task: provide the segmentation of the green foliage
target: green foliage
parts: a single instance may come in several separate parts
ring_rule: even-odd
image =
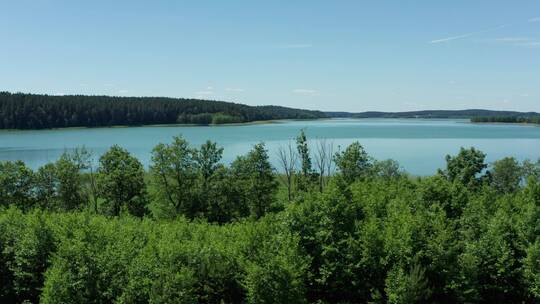
[[[451,181],[456,181],[468,187],[476,187],[481,183],[482,179],[480,175],[487,166],[488,165],[484,162],[486,154],[474,148],[466,149],[461,147],[459,154],[455,156],[446,155],[447,169],[441,173]]]
[[[247,206],[252,217],[256,218],[260,218],[272,207],[278,186],[272,165],[270,164],[268,154],[264,144],[260,143],[255,145],[252,149],[246,156],[239,157],[231,164],[231,174],[234,181],[234,186],[237,196],[240,200],[239,205]]]
[[[64,154],[62,158],[33,172],[20,162],[0,162],[0,302],[7,303],[304,303],[534,303],[540,301],[540,186],[538,163],[507,158],[495,162],[487,173],[483,153],[474,149],[462,149],[458,155],[447,157],[447,169],[430,177],[412,177],[401,171],[397,162],[372,160],[357,142],[335,156],[339,173],[328,177],[324,189],[319,188],[317,179],[306,179],[307,187],[289,202],[285,188],[279,188],[264,144],[256,144],[248,154],[238,157],[229,167],[220,163],[223,149],[209,141],[194,149],[182,137],[175,137],[172,143],[158,145],[154,150],[152,167],[146,176],[141,164],[125,150],[115,146],[101,157],[97,180],[100,208],[114,217],[103,216],[91,208],[84,208],[91,193],[92,181],[88,155],[80,151]],[[152,213],[143,213],[146,200],[152,200]],[[146,197],[147,184],[152,195]]]
[[[33,203],[32,195],[33,173],[23,162],[19,161],[14,162],[6,161],[4,162],[0,162],[0,206],[16,205],[22,209],[27,209],[31,207]]]
[[[158,217],[175,216],[181,214],[191,218],[195,217],[198,211],[194,199],[194,194],[197,177],[195,156],[196,152],[189,145],[187,141],[180,136],[175,136],[171,144],[159,144],[152,150],[152,164],[150,168],[152,174],[154,178],[154,187],[157,192],[156,194],[159,199],[153,207],[153,211]]]
[[[498,191],[502,193],[510,193],[514,192],[518,190],[521,182],[522,181],[523,169],[515,158],[511,157],[507,157],[493,163],[491,174],[492,183],[494,188]]]
[[[334,160],[342,178],[346,182],[344,183],[350,184],[359,178],[366,177],[369,173],[372,166],[371,160],[366,152],[359,142],[354,142],[347,147],[344,151],[336,153]]]
[[[306,119],[323,118],[327,116],[324,112],[288,108],[275,106],[259,106],[255,107],[246,105],[220,101],[174,98],[152,97],[85,96],[79,95],[52,96],[47,95],[0,92],[0,129],[37,129],[75,127],[87,127],[125,125],[172,124],[198,124],[202,125],[259,121],[277,119]]]
[[[108,214],[115,216],[119,215],[123,207],[131,214],[138,216],[142,216],[146,211],[146,186],[144,182],[144,171],[141,163],[124,149],[118,146],[114,146],[103,155],[99,159],[100,164],[97,177],[97,185],[101,197],[105,199],[103,207]]]

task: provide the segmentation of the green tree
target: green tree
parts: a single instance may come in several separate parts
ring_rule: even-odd
[[[467,149],[461,148],[459,153],[455,156],[446,155],[447,169],[441,172],[445,177],[451,181],[456,181],[468,187],[474,187],[479,185],[483,179],[481,174],[487,167],[485,160],[486,155],[482,152],[474,148]]]
[[[37,170],[34,181],[35,183],[35,191],[36,201],[37,205],[44,209],[55,209],[59,204],[59,196],[58,192],[59,184],[56,167],[54,163],[48,163]]]
[[[152,150],[152,164],[150,168],[153,178],[154,184],[159,200],[153,205],[153,214],[159,217],[166,216],[174,216],[182,214],[190,218],[194,218],[201,211],[195,199],[197,180],[198,176],[197,163],[195,159],[196,151],[189,147],[188,142],[180,136],[174,136],[172,144],[159,144]],[[208,162],[205,170],[207,170],[206,174],[210,174],[209,171],[213,170],[213,165]]]
[[[311,175],[313,171],[312,166],[312,162],[309,149],[306,135],[304,129],[302,129],[296,139],[297,150],[301,164],[301,168],[300,171],[303,177],[307,178]]]
[[[64,153],[55,164],[56,174],[56,178],[58,185],[57,191],[59,200],[58,201],[59,205],[56,207],[62,210],[71,210],[78,209],[88,201],[84,191],[82,177],[80,172],[83,168],[75,161],[71,157],[70,153]]]
[[[296,138],[296,145],[298,157],[300,164],[299,176],[296,179],[296,186],[298,191],[303,192],[308,191],[310,187],[314,177],[311,157],[306,135],[304,129],[302,129],[299,134]]]
[[[348,184],[350,184],[354,181],[360,178],[368,176],[372,165],[372,163],[370,158],[363,148],[360,143],[356,141],[347,147],[344,151],[336,153],[334,157],[335,162],[338,170],[343,180]]]
[[[33,171],[29,168],[21,161],[13,162],[9,161],[0,162],[0,205],[6,206],[15,205],[22,209],[28,209],[32,207],[34,202],[33,195],[33,184],[34,175]]]
[[[377,176],[387,180],[394,178],[398,178],[404,175],[404,173],[400,167],[399,163],[397,161],[390,159],[380,161],[376,161],[373,163],[372,170],[374,176]]]
[[[526,160],[524,161],[522,166],[525,179],[532,177],[537,180],[540,180],[540,159],[535,162],[529,161],[531,160]]]
[[[270,164],[267,151],[263,142],[255,145],[251,151],[244,157],[238,157],[231,166],[232,176],[235,181],[235,185],[237,192],[241,196],[240,200],[245,202],[249,209],[251,215],[255,218],[259,218],[269,211],[274,201],[278,184],[275,178],[273,166]]]
[[[500,160],[494,162],[490,171],[491,173],[491,182],[494,188],[501,193],[513,193],[519,189],[523,174],[523,169],[515,158],[511,157],[507,157]]]
[[[100,157],[99,161],[100,165],[98,169],[97,180],[97,185],[101,197],[105,200],[104,206],[108,214],[115,216],[119,215],[124,206],[129,213],[138,216],[142,216],[146,210],[146,187],[144,181],[144,172],[142,164],[126,150],[115,145],[110,148],[107,152]]]

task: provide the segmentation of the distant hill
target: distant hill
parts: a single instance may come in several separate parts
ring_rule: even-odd
[[[532,112],[502,111],[497,111],[478,109],[469,109],[467,110],[430,110],[418,111],[396,112],[382,112],[372,111],[356,113],[342,112],[326,112],[324,113],[330,117],[339,118],[455,118],[470,119],[476,117],[535,117],[540,115],[540,113]]]
[[[219,101],[177,98],[153,97],[130,97],[73,95],[57,96],[38,94],[31,94],[0,92],[0,129],[35,129],[77,127],[91,127],[125,125],[129,126],[138,125],[163,124],[196,124],[201,125],[249,122],[280,119],[313,119],[328,117],[323,112],[298,109],[276,106],[251,106],[235,103]]]

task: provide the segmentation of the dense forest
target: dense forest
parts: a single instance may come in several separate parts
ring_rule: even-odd
[[[523,117],[540,116],[540,114],[535,112],[498,111],[477,109],[471,109],[469,110],[429,110],[419,111],[397,112],[381,112],[373,111],[356,113],[344,112],[326,112],[324,113],[330,117],[341,118],[428,118],[451,119],[469,119],[475,117]]]
[[[152,152],[152,163],[148,171],[125,149],[115,146],[99,157],[97,166],[93,166],[93,155],[83,148],[65,152],[58,160],[33,171],[20,162],[0,162],[0,303],[393,303],[538,303],[540,299],[540,162],[520,161],[510,157],[488,164],[483,153],[473,148],[464,148],[456,155],[446,157],[446,167],[430,177],[415,177],[407,175],[394,160],[373,160],[358,141],[342,149],[325,140],[309,142],[303,131],[297,138],[279,150],[280,168],[272,168],[264,143],[259,144],[227,166],[221,163],[222,148],[211,141],[194,148],[180,136],[156,146]]]
[[[471,118],[471,122],[478,123],[517,123],[536,124],[540,124],[540,115],[535,115],[533,116],[495,116],[491,117],[481,116]]]
[[[158,97],[126,97],[67,95],[61,96],[0,92],[0,129],[35,129],[77,127],[90,127],[128,125],[171,124],[196,124],[201,125],[235,123],[280,119],[310,119],[327,117],[323,112],[303,110],[276,106],[254,106],[218,101],[191,99],[181,99]]]

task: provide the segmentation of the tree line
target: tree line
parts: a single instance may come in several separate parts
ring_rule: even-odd
[[[210,141],[194,148],[180,135],[153,148],[150,168],[145,171],[139,161],[123,148],[114,146],[98,158],[98,166],[94,168],[91,153],[82,148],[67,152],[55,162],[33,171],[20,162],[0,162],[0,301],[41,303],[309,303],[536,303],[540,298],[540,162],[520,161],[510,157],[487,164],[484,153],[474,148],[462,148],[457,155],[447,155],[445,168],[428,177],[411,177],[393,160],[374,160],[357,141],[342,149],[325,140],[308,141],[305,131],[301,133],[278,151],[279,171],[272,167],[264,144],[260,143],[228,165],[221,163],[222,148]]]
[[[394,112],[386,112],[372,111],[356,113],[344,112],[324,112],[330,117],[335,117],[370,118],[425,118],[465,119],[469,119],[475,117],[485,117],[489,118],[494,117],[532,117],[539,116],[540,114],[536,112],[501,111],[477,109],[469,109],[467,110],[428,110],[416,111]]]
[[[0,92],[0,129],[36,129],[78,127],[92,127],[125,125],[174,124],[194,124],[203,125],[247,122],[278,119],[310,119],[327,117],[324,113],[317,111],[311,111],[275,106],[249,106],[235,103],[207,100],[155,97],[131,97],[69,95],[61,96]]]
[[[536,124],[540,124],[540,116],[536,115],[537,116],[529,116],[525,117],[519,116],[492,116],[494,117],[479,116],[471,118],[471,122],[476,123],[521,123]]]

